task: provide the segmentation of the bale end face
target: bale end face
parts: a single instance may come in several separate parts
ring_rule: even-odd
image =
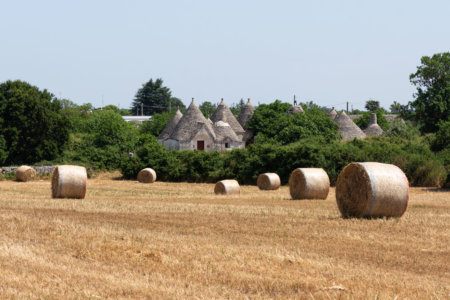
[[[336,184],[336,199],[340,212],[344,218],[353,217],[364,217],[368,218],[379,217],[399,217],[403,215],[406,210],[409,197],[409,183],[404,173],[395,165],[371,162],[364,163],[352,163],[346,166],[339,175]]]
[[[224,180],[217,182],[215,186],[214,191],[216,195],[230,195],[235,194],[239,195],[240,193],[240,188],[239,183],[235,180]]]
[[[26,181],[31,181],[35,180],[36,174],[36,170],[28,166],[21,166],[15,170],[15,177],[17,181],[28,182]]]
[[[152,183],[156,181],[156,173],[153,169],[149,168],[145,168],[138,173],[137,178],[139,182],[144,183]]]
[[[262,190],[277,190],[280,186],[280,177],[275,173],[263,173],[258,176],[257,182],[257,186]]]

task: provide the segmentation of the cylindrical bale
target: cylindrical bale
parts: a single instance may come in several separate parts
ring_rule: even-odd
[[[137,176],[138,181],[144,183],[152,183],[156,181],[156,173],[153,169],[149,168],[145,168],[140,171]]]
[[[280,186],[280,177],[275,173],[263,173],[258,176],[257,180],[257,184],[260,190],[275,190],[279,188]]]
[[[34,180],[36,176],[36,170],[31,167],[27,166],[21,166],[15,170],[15,177],[17,181],[20,181],[25,182]]]
[[[214,189],[215,194],[231,195],[232,194],[240,194],[240,188],[239,183],[235,180],[224,180],[217,182]]]
[[[365,162],[363,163],[352,163],[346,166],[339,175],[336,184],[336,198],[339,209],[343,217],[399,217],[403,215],[407,207],[409,196],[409,184],[407,178],[401,169],[394,165],[372,162]]]
[[[329,178],[326,172],[321,168],[296,168],[291,174],[289,181],[290,192],[292,199],[326,199],[329,191],[330,183]]]
[[[77,198],[82,199],[85,197],[87,185],[87,173],[84,167],[69,165],[59,165],[54,168],[52,176],[52,198]]]

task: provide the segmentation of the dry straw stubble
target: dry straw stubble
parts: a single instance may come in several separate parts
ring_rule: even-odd
[[[263,173],[258,176],[257,181],[257,186],[262,190],[277,190],[280,186],[280,177],[275,173]]]
[[[215,194],[220,195],[225,195],[240,194],[240,188],[239,183],[235,180],[223,180],[218,182],[217,182],[214,188],[214,190]]]
[[[85,197],[87,186],[87,173],[84,167],[69,165],[60,165],[55,167],[53,171],[52,178],[52,198],[77,198],[82,199]]]
[[[15,177],[17,181],[20,181],[25,182],[35,180],[36,174],[36,170],[29,166],[21,166],[15,170]]]
[[[338,177],[336,185],[336,198],[339,209],[343,217],[399,217],[403,215],[407,207],[409,196],[409,186],[408,181],[403,171],[394,165],[372,162],[366,162],[364,163],[351,163],[345,167]]]
[[[152,183],[156,181],[156,173],[153,169],[149,168],[145,168],[140,171],[137,176],[138,181],[144,183]]]
[[[292,199],[326,199],[328,195],[330,184],[329,178],[327,174],[323,169],[319,168],[297,168],[292,172],[289,180],[289,184],[290,192]]]

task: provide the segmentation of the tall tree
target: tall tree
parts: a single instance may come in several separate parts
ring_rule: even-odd
[[[53,95],[46,90],[41,91],[36,87],[22,81],[7,81],[0,84],[0,119],[4,120],[3,124],[0,128],[0,138],[2,135],[8,151],[8,156],[6,159],[6,164],[31,164],[43,160],[54,160],[62,151],[64,146],[69,138],[69,129],[70,125],[66,117],[61,113],[62,105]]]
[[[172,97],[170,89],[164,86],[163,85],[163,80],[159,78],[154,81],[151,79],[147,82],[143,84],[141,88],[137,91],[131,107],[132,114],[137,115],[141,115],[142,113],[145,115],[152,115],[155,113],[161,113],[167,111],[176,109],[178,106],[181,109],[185,107],[181,100],[175,97]]]
[[[246,104],[242,98],[241,98],[239,102],[238,103],[234,103],[230,108],[230,109],[235,117],[239,117],[238,116],[243,108],[244,108]]]
[[[380,109],[380,105],[379,101],[373,100],[370,100],[366,101],[366,103],[365,108],[369,111],[376,111]]]
[[[403,107],[404,106],[396,101],[394,101],[390,106],[390,111],[393,113],[400,113]]]
[[[437,123],[441,120],[450,120],[450,51],[443,53],[435,54],[431,57],[425,56],[421,58],[421,65],[417,67],[417,72],[410,75],[410,82],[417,87],[417,91],[415,95],[416,99],[410,104],[415,110],[415,117],[421,126],[421,132],[435,132],[437,129]]]
[[[212,103],[208,101],[204,101],[199,107],[199,108],[205,117],[207,118],[211,117],[215,110],[216,110],[216,106]]]

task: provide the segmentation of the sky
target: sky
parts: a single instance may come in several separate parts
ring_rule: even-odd
[[[106,0],[88,1],[10,1],[0,0],[0,83],[9,80],[21,80],[51,92],[57,97],[69,99],[78,104],[91,103],[96,107],[111,104],[128,109],[138,89],[148,80],[161,78],[173,94],[188,105],[193,97],[198,105],[207,100],[217,104],[222,97],[228,105],[250,97],[253,104],[272,102],[276,99],[291,103],[294,93],[299,101],[313,101],[319,105],[344,109],[348,100],[350,108],[363,109],[367,100],[374,99],[387,109],[395,101],[405,104],[413,99],[415,90],[409,80],[409,75],[415,72],[421,57],[450,51],[450,1],[442,0],[314,1],[290,0],[268,1],[264,0],[218,1],[210,0],[122,1]]]

